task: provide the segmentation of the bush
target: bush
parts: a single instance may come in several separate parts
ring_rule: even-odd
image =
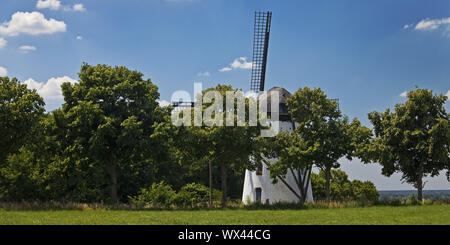
[[[398,199],[391,199],[387,200],[378,200],[376,203],[376,205],[387,206],[399,206],[403,205],[403,204],[402,200]]]
[[[163,181],[159,183],[153,183],[151,187],[147,189],[145,188],[141,189],[138,195],[134,197],[130,197],[131,203],[139,207],[143,207],[151,205],[153,207],[168,207],[172,204],[175,197],[176,193],[171,186],[164,183]]]
[[[354,200],[360,202],[369,202],[374,203],[379,200],[379,193],[373,183],[369,181],[362,182],[358,180],[351,181],[351,185],[353,197]]]
[[[363,182],[358,180],[349,181],[347,175],[344,171],[337,169],[339,170],[331,170],[330,191],[330,197],[332,201],[344,202],[348,202],[355,201],[364,204],[363,205],[376,203],[379,199],[379,194],[375,186],[372,182],[368,181]],[[321,170],[319,174],[311,173],[311,183],[313,192],[313,196],[315,200],[325,200],[325,173]]]
[[[406,205],[419,205],[422,203],[419,200],[417,196],[413,195],[406,201]]]
[[[431,199],[426,199],[428,200],[424,200],[423,203],[425,205],[433,205],[433,200]]]
[[[193,183],[183,186],[181,189],[176,195],[174,199],[174,203],[178,205],[185,206],[194,206],[200,203],[207,201],[209,197],[209,188],[201,184]]]

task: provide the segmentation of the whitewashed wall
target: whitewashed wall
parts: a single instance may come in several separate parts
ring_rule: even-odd
[[[262,175],[256,175],[255,171],[246,170],[243,190],[242,201],[246,205],[249,200],[251,204],[256,201],[256,188],[262,188],[261,199],[261,203],[267,203],[272,204],[278,202],[299,202],[298,198],[292,192],[283,182],[279,181],[275,184],[272,184],[272,180],[270,177],[270,172],[264,164],[262,172]],[[275,122],[272,126],[275,131],[282,130],[292,131],[293,127],[292,122],[283,121],[281,122]],[[297,193],[301,193],[300,192],[294,178],[292,174],[288,171],[285,180]],[[311,183],[309,183],[308,191],[307,196],[307,202],[313,202],[313,199]],[[275,161],[275,159],[270,159],[271,163]]]

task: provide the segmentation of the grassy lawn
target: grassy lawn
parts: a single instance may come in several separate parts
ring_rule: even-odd
[[[234,210],[170,211],[126,211],[104,210],[93,210],[79,211],[75,210],[59,211],[10,211],[0,210],[0,225],[211,225],[215,224],[220,225],[343,225],[380,225],[384,224],[389,225],[399,224],[406,225],[424,225],[429,224],[450,225],[450,205],[438,205],[436,206],[368,207],[358,208],[315,209],[299,210]]]

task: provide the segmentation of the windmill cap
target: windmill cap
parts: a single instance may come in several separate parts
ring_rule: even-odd
[[[261,103],[267,103],[267,111],[270,115],[272,106],[271,102],[273,100],[271,99],[272,95],[271,92],[276,91],[278,92],[279,105],[278,108],[281,121],[282,120],[290,120],[290,117],[286,103],[287,103],[287,98],[291,97],[292,95],[290,92],[283,88],[279,87],[274,87],[268,91],[267,92],[267,93],[260,94],[259,99]]]
[[[287,102],[287,98],[291,97],[292,95],[289,91],[283,88],[279,87],[274,87],[269,90],[268,90],[266,94],[261,94],[259,97],[260,100],[266,100],[267,98],[268,104],[269,106],[271,102],[271,92],[276,91],[278,91],[279,99],[279,103],[282,104],[280,103],[286,104]]]

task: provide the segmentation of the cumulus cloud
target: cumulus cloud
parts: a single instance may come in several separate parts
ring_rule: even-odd
[[[63,98],[62,94],[61,85],[66,82],[68,82],[72,84],[79,82],[67,76],[62,76],[64,77],[50,78],[47,82],[43,83],[39,82],[36,81],[31,78],[24,81],[24,85],[25,83],[29,89],[36,89],[38,94],[44,98],[44,100],[61,99]]]
[[[86,11],[86,8],[82,5],[84,4],[74,4],[73,7],[73,11],[77,11],[82,12]]]
[[[450,90],[448,90],[446,94],[446,95],[449,101],[450,99]]]
[[[227,72],[232,70],[232,69],[228,67],[225,67],[219,70],[221,72]]]
[[[199,72],[197,75],[197,76],[202,77],[209,77],[210,75],[210,73],[206,71],[207,72]]]
[[[24,52],[35,51],[36,49],[36,47],[35,46],[23,45],[24,46],[20,46],[19,49],[20,50]]]
[[[78,35],[76,38],[78,40],[82,40],[83,38],[83,37]]]
[[[248,62],[246,57],[238,57],[240,58],[236,58],[230,65],[219,70],[221,72],[226,72],[237,69],[251,69],[252,67],[252,62]]]
[[[166,107],[170,105],[170,102],[166,100],[159,100],[158,102],[160,107]]]
[[[8,73],[7,69],[1,66],[0,67],[0,77],[3,77],[8,75]]]
[[[61,6],[61,2],[58,0],[38,0],[37,5],[36,3],[36,8],[39,9],[45,9],[47,8],[53,10],[58,10]]]
[[[69,5],[62,5],[60,0],[38,0],[36,7],[38,9],[44,9],[57,10],[61,9],[64,11],[75,11],[82,12],[86,11],[86,9],[83,4],[79,3],[77,3],[71,6]]]
[[[72,6],[64,6],[63,10],[67,12],[68,11],[81,12],[85,12],[86,10],[86,9],[83,4],[75,4]]]
[[[408,93],[409,92],[405,91],[403,92],[398,96],[405,98],[406,98]]]
[[[5,39],[0,37],[0,49],[4,48],[6,46],[7,42]]]
[[[26,84],[28,89],[34,89],[39,90],[43,85],[43,83],[40,83],[31,78],[30,78],[26,80],[22,83]]]
[[[2,23],[0,26],[0,35],[11,36],[16,36],[20,34],[38,35],[43,34],[50,34],[58,32],[66,32],[66,24],[62,21],[58,21],[52,18],[47,20],[42,13],[34,11],[35,12],[17,12],[13,14],[10,21]]]
[[[424,30],[429,31],[437,29],[442,26],[445,25],[449,25],[450,23],[450,17],[446,18],[438,19],[426,19],[419,21],[415,27],[416,30]]]

